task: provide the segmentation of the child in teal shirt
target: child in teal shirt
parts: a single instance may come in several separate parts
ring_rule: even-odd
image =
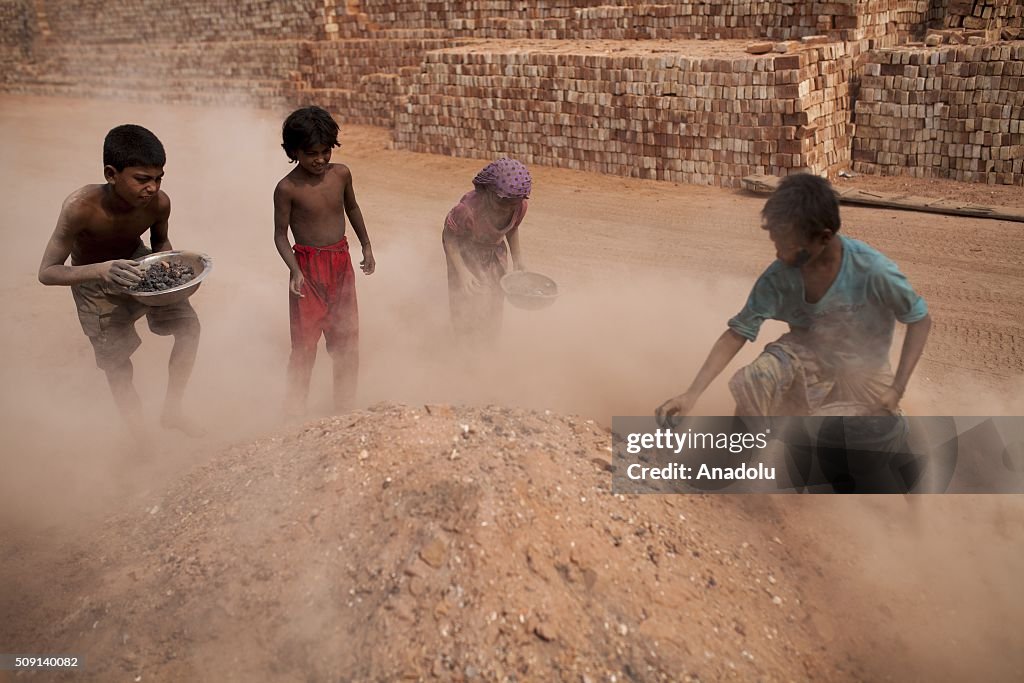
[[[844,406],[843,411],[861,414],[894,413],[923,350],[931,326],[926,304],[891,260],[863,242],[837,234],[841,225],[837,198],[827,181],[814,175],[800,174],[785,177],[762,211],[763,225],[776,247],[778,257],[757,280],[742,311],[729,321],[727,331],[719,338],[689,389],[656,409],[659,416],[686,415],[709,384],[720,374],[748,340],[755,341],[763,320],[772,319],[789,323],[790,331],[766,346],[764,352],[750,365],[739,370],[729,382],[739,415],[808,415],[835,411],[835,406]],[[889,356],[896,320],[909,326],[895,375],[890,368]]]

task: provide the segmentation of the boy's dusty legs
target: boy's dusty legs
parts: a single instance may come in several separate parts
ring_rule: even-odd
[[[307,398],[316,356],[316,346],[309,349],[300,348],[293,346],[289,361],[287,373],[287,389],[284,409],[286,420],[292,421],[299,419],[305,415]]]
[[[205,435],[205,431],[200,425],[185,417],[183,409],[184,392],[192,372],[198,348],[200,332],[200,324],[197,319],[188,318],[180,320],[174,332],[174,342],[168,364],[168,384],[164,407],[161,418],[161,423],[164,427],[176,429],[190,436],[197,437]]]
[[[126,424],[133,438],[139,441],[149,440],[141,408],[139,396],[133,385],[133,366],[130,360],[126,360],[123,364],[105,371],[106,376],[116,405]]]
[[[336,323],[325,332],[328,352],[333,360],[333,400],[335,413],[342,413],[354,408],[357,388],[359,359],[359,344],[358,323],[353,316],[340,316]]]
[[[335,412],[340,413],[350,410],[355,407],[355,403],[358,375],[358,351],[354,349],[346,349],[341,351],[337,351],[332,354],[333,362],[333,395]]]

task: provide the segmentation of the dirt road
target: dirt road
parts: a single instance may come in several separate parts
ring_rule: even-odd
[[[0,532],[16,541],[20,552],[0,562],[5,590],[62,563],[60,546],[75,536],[86,547],[107,514],[134,508],[231,444],[277,431],[288,343],[286,273],[272,244],[271,195],[275,182],[291,168],[279,146],[280,113],[2,96],[0,103],[4,248],[0,253],[0,302],[5,313],[0,421],[7,442],[0,454]],[[647,414],[659,401],[683,388],[774,252],[757,221],[763,199],[732,191],[607,177],[558,169],[533,167],[535,190],[521,236],[528,266],[556,278],[564,293],[556,306],[541,312],[508,311],[505,337],[491,362],[461,368],[448,336],[445,277],[439,236],[441,221],[484,162],[391,151],[386,131],[344,126],[335,161],[349,164],[377,258],[377,274],[358,278],[363,350],[360,402],[500,404],[581,415],[605,424],[612,415]],[[721,505],[746,523],[790,530],[803,550],[788,558],[794,575],[807,576],[806,598],[819,606],[813,631],[844,660],[868,661],[873,674],[950,680],[978,672],[1011,678],[1024,670],[1019,639],[1024,611],[1016,581],[1024,567],[1022,506],[1010,499],[959,498],[927,501],[910,514],[903,500],[751,499]],[[108,128],[126,121],[148,126],[169,150],[164,187],[172,199],[171,239],[175,247],[205,251],[215,259],[215,272],[194,299],[204,329],[189,406],[214,432],[200,443],[162,434],[159,446],[144,448],[124,442],[102,375],[95,368],[67,290],[38,285],[35,271],[64,197],[82,184],[102,181],[101,142]],[[897,262],[929,303],[936,325],[905,403],[916,414],[1021,414],[1024,408],[1024,236],[1021,224],[844,206],[844,231],[877,246]],[[168,341],[142,332],[144,344],[135,357],[136,378],[148,415],[157,414],[165,382]],[[319,366],[310,403],[315,415],[329,413],[328,368]],[[731,411],[724,382],[718,381],[698,407],[706,415]],[[970,188],[991,204],[1020,202],[1020,188]],[[748,345],[740,360],[749,359],[782,328],[767,326],[758,345]],[[963,186],[930,182],[926,194],[964,192]]]

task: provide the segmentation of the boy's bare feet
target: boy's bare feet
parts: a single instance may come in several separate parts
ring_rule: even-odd
[[[200,424],[186,417],[181,412],[169,411],[165,410],[161,416],[161,424],[164,428],[177,430],[191,437],[196,438],[205,436],[207,432]]]

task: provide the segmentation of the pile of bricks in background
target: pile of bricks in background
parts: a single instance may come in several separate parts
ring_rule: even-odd
[[[1016,0],[947,0],[947,5],[944,25],[948,28],[982,29],[1003,28],[1019,28],[1024,27],[1024,4]]]
[[[429,53],[422,73],[412,87],[404,110],[398,114],[395,132],[396,146],[423,152],[485,158],[506,154],[534,163],[628,176],[737,187],[741,178],[752,173],[783,174],[804,169],[822,174],[849,162],[849,96],[847,78],[853,60],[842,43],[805,47],[791,54],[755,56],[744,53],[744,42],[678,42],[649,45],[633,42],[575,45],[554,41],[479,44]]]
[[[488,38],[591,39],[738,39],[765,36],[782,39],[820,33],[818,22],[810,13],[810,3],[757,2],[733,0],[719,3],[681,2],[669,4],[645,4],[635,3],[577,8],[561,16],[548,14],[535,18],[524,18],[506,14],[491,16],[474,13],[451,19],[448,26],[454,33]]]
[[[541,163],[621,174],[728,185],[748,173],[833,172],[851,160],[851,108],[869,51],[923,39],[931,44],[1012,40],[1024,33],[1024,0],[682,0],[657,4],[631,0],[265,0],[0,0],[0,87],[7,92],[112,97],[151,101],[241,104],[282,109],[314,102],[330,108],[344,122],[394,127],[398,147],[479,157],[512,152]],[[869,74],[865,115],[859,165],[884,167],[887,172],[919,172],[919,166],[879,161],[878,153],[911,155],[906,149],[882,149],[884,140],[907,135],[907,120],[870,111],[875,104],[910,104],[906,83],[882,93]],[[979,179],[1005,178],[1005,164],[982,168],[981,159],[1002,162],[1019,147],[1019,131],[1006,137],[982,136],[969,144],[986,148],[965,158],[960,147],[913,147],[912,155],[945,154],[944,160],[925,163],[936,174],[984,173]],[[992,117],[977,110],[957,111],[958,124],[982,131]],[[955,96],[995,104],[976,78]],[[744,55],[742,41],[756,40],[750,51],[764,56]]]
[[[394,123],[396,103],[407,93],[410,84],[420,72],[420,67],[401,67],[396,74],[382,73],[367,74],[359,78],[358,89],[328,88],[310,89],[304,86],[296,92],[293,101],[295,105],[315,104],[336,113],[342,123],[377,126],[391,128]]]
[[[912,175],[922,177],[943,177],[966,181],[1024,185],[1024,42],[977,46],[882,50],[870,54],[855,109],[857,134],[853,142],[854,169],[867,173]]]
[[[26,59],[30,55],[31,45],[36,31],[34,10],[31,5],[31,0],[0,0],[0,81],[7,80],[16,63]]]
[[[238,42],[125,44],[93,49],[83,57],[81,45],[55,42],[48,46],[43,56],[46,69],[38,69],[31,79],[5,84],[5,91],[44,95],[100,97],[156,102],[184,102],[204,104],[237,104],[272,108],[284,106],[294,99],[298,86],[294,77],[299,72],[302,41],[239,41]]]
[[[342,42],[322,41],[307,43],[302,51],[300,69],[301,89],[297,94],[302,103],[314,102],[341,114],[343,119],[350,123],[388,127],[393,125],[396,102],[406,92],[415,75],[419,73],[424,55],[429,51],[449,46],[456,41],[437,39],[349,39]]]
[[[161,43],[301,39],[319,39],[317,17],[322,17],[325,0],[180,0],[172,2],[165,0],[35,0],[36,4],[44,5],[55,38],[63,42],[108,44],[157,42]]]
[[[867,48],[893,47],[901,40],[915,37],[931,22],[942,17],[934,12],[935,0],[855,0],[843,4],[843,13],[835,18],[836,30],[830,34],[837,38],[848,41],[869,41]]]
[[[922,23],[942,17],[934,11],[935,0],[833,0],[827,3],[816,0],[688,0],[656,3],[625,0],[542,0],[531,2],[515,2],[496,0],[463,0],[451,2],[416,2],[412,0],[363,1],[360,6],[370,24],[407,29],[445,28],[451,35],[498,39],[743,39],[764,38],[783,40],[823,34],[845,40],[889,38],[899,31],[910,31]],[[344,32],[344,26],[333,30]]]

